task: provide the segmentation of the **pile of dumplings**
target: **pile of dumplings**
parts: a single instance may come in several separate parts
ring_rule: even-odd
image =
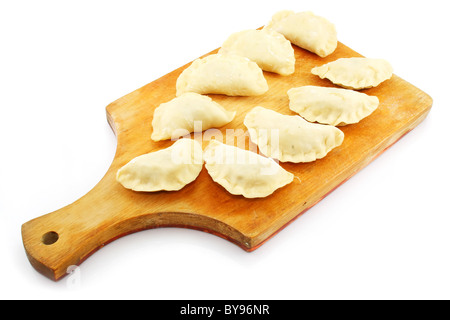
[[[211,178],[230,193],[248,198],[264,198],[292,182],[295,176],[281,167],[278,162],[305,163],[324,158],[329,152],[343,143],[345,134],[337,127],[357,123],[372,114],[379,106],[379,98],[355,90],[375,87],[392,77],[393,69],[387,61],[380,59],[358,58],[342,58],[312,69],[310,73],[329,80],[339,87],[304,86],[290,89],[287,93],[289,100],[289,108],[299,115],[285,115],[258,105],[245,115],[244,123],[252,142],[256,144],[261,154],[212,140],[204,151],[199,142],[189,138],[177,139],[192,133],[225,126],[235,118],[236,113],[229,111],[211,99],[207,94],[219,94],[229,96],[261,96],[269,90],[263,71],[289,76],[295,72],[294,44],[323,58],[333,53],[338,45],[336,29],[329,21],[310,12],[280,11],[273,16],[271,21],[262,29],[246,30],[232,34],[223,44],[218,53],[196,60],[181,73],[176,83],[176,97],[155,109],[152,123],[153,131],[151,137],[153,141],[177,140],[171,147],[137,157],[118,170],[116,178],[125,188],[140,192],[175,191],[196,180],[204,165]]]

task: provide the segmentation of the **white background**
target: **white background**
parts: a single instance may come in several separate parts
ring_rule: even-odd
[[[245,1],[241,0],[213,1],[42,1],[0,1],[0,8],[0,280],[0,298],[5,299],[445,299],[450,298],[450,248],[449,169],[448,163],[450,104],[448,83],[449,65],[448,34],[450,26],[446,1]],[[101,249],[82,264],[76,278],[67,277],[55,283],[37,273],[28,262],[23,249],[20,231],[22,223],[67,205],[84,195],[101,179],[114,157],[116,139],[106,121],[105,108],[109,103],[220,46],[230,33],[267,24],[273,13],[283,9],[298,11],[310,10],[329,19],[336,25],[340,41],[366,56],[388,59],[394,67],[395,73],[432,96],[435,103],[430,115],[423,123],[367,167],[253,253],[248,253],[221,238],[203,232],[173,228],[144,231],[121,238]]]

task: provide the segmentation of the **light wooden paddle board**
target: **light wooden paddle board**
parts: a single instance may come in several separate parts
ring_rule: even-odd
[[[23,244],[29,260],[35,269],[53,280],[57,280],[64,276],[69,265],[78,265],[97,250],[115,239],[140,230],[162,227],[178,227],[196,229],[211,233],[233,242],[248,251],[254,250],[364,167],[416,126],[426,117],[432,105],[432,100],[427,94],[395,75],[389,80],[374,88],[362,92],[379,97],[380,107],[371,115],[359,123],[340,128],[346,134],[343,144],[329,153],[325,158],[308,164],[279,163],[287,170],[296,176],[294,182],[264,199],[250,199],[232,195],[212,180],[204,167],[196,180],[178,192],[137,193],[126,189],[115,180],[117,170],[136,156],[168,147],[173,141],[155,142],[151,140],[153,111],[160,104],[175,98],[175,81],[188,64],[111,103],[106,109],[107,118],[117,137],[117,151],[111,166],[101,181],[89,192],[79,200],[61,209],[25,223],[22,227]],[[337,49],[331,56],[323,58],[294,46],[296,61],[296,72],[289,77],[264,72],[270,89],[263,95],[255,97],[229,97],[221,95],[209,95],[217,102],[238,114],[231,123],[220,129],[225,140],[227,129],[235,129],[236,142],[240,136],[249,141],[243,122],[246,113],[255,106],[262,106],[289,115],[295,114],[289,109],[287,91],[294,87],[308,85],[335,86],[330,82],[309,73],[312,68],[344,57],[361,56],[340,42]],[[192,138],[201,139],[204,147],[208,144],[208,137],[192,134]]]

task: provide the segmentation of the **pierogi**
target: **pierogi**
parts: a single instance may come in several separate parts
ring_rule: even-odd
[[[223,187],[230,193],[234,195],[241,195],[247,198],[263,198],[269,196],[278,189],[290,184],[295,176],[284,169],[272,159],[264,157],[254,152],[221,143],[216,140],[212,140],[204,151],[205,166],[209,174],[214,181]]]
[[[189,92],[193,92],[201,94],[222,94],[230,96],[255,96],[264,94],[268,89],[268,85],[261,68],[254,62],[242,56],[231,54],[212,54],[206,57],[196,60],[179,75],[176,84],[176,95],[179,96],[184,93]]]
[[[309,121],[336,126],[342,126],[359,122],[373,113],[379,107],[379,99],[375,96],[370,96],[364,93],[341,88],[311,86],[302,86],[304,87],[293,88],[288,91],[290,109]]]
[[[257,144],[262,154],[275,159],[285,162],[299,163],[312,162],[318,159],[324,158],[331,150],[341,145],[344,139],[344,133],[340,130],[333,126],[311,123],[298,116],[283,115],[275,111],[258,106],[252,109],[245,117],[244,124],[247,128],[253,143]]]
[[[131,190],[143,192],[168,191],[176,191],[181,189],[196,179],[202,170],[203,164],[203,151],[200,143],[192,139],[183,139],[176,141],[171,147],[139,156],[133,159],[117,171],[116,180],[126,188]]]
[[[295,70],[295,60],[294,51],[290,42],[281,34],[271,29],[255,30],[251,29],[233,33],[223,44],[219,52],[239,55],[247,58],[257,63],[260,68],[265,71],[272,72],[285,76],[293,74]]]
[[[177,139],[181,136],[194,132],[200,132],[215,127],[221,127],[229,123],[234,119],[236,112],[228,111],[219,104],[213,101],[210,97],[196,93],[188,92],[177,97],[168,102],[162,104],[155,109],[152,123],[153,131],[151,136],[152,140],[157,141],[169,139]]]

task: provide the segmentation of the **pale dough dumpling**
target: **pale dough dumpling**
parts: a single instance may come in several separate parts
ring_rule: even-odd
[[[268,85],[261,68],[254,62],[245,57],[229,54],[212,54],[204,58],[195,60],[192,64],[181,73],[176,83],[176,91],[177,96],[187,92],[195,92],[201,94],[222,94],[230,96],[255,96],[264,94],[268,89]]]
[[[370,96],[364,93],[341,88],[337,88],[313,86],[302,86],[304,87],[293,88],[288,91],[290,109],[309,121],[336,126],[340,126],[357,123],[371,114],[379,107],[379,99],[375,96]]]
[[[264,157],[254,152],[221,143],[216,140],[212,140],[204,152],[205,166],[212,179],[223,187],[229,192],[234,195],[242,195],[247,198],[263,198],[269,196],[276,190],[289,184],[293,181],[294,175],[284,169],[272,159]]]
[[[262,70],[276,73],[287,76],[293,74],[295,70],[295,60],[294,51],[290,42],[281,34],[273,30],[268,29],[260,30],[255,30],[246,30],[234,33],[224,42],[219,52],[222,53],[236,54],[247,58],[257,63]]]
[[[135,158],[119,169],[116,176],[116,180],[126,188],[136,191],[148,192],[163,191],[161,190],[172,191],[179,190],[196,179],[202,169],[203,163],[203,151],[200,143],[192,139],[180,139],[171,146],[165,149],[139,156]]]
[[[248,129],[252,142],[257,144],[262,154],[280,161],[298,163],[311,162],[324,157],[333,149],[341,145],[344,139],[344,133],[340,130],[333,126],[311,123],[298,116],[294,116],[284,115],[272,110],[261,107],[254,107],[246,116],[244,120],[244,124]]]
[[[169,139],[176,139],[192,132],[200,132],[215,127],[221,127],[230,122],[234,119],[236,112],[228,111],[219,104],[213,101],[210,97],[190,92],[181,95],[168,102],[162,104],[155,109],[152,122],[153,132],[151,136],[152,140],[157,141]]]
[[[357,90],[375,87],[381,83],[391,78],[393,73],[393,69],[387,60],[355,57],[353,58],[342,58],[324,65],[312,69],[311,73],[318,76],[323,79],[326,78],[335,84],[348,89],[353,89]]]
[[[337,38],[337,33],[334,25],[325,18],[315,15],[311,12],[302,12],[296,13],[292,11],[284,10],[275,14],[270,22],[265,27],[265,29],[272,29],[282,34],[291,42],[297,46],[319,55],[321,57],[326,57],[335,51],[338,43]]]

